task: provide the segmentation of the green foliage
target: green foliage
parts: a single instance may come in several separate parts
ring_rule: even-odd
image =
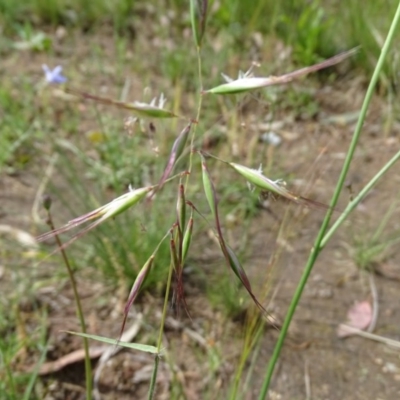
[[[394,213],[399,202],[397,197],[391,204],[375,231],[367,230],[362,234],[354,234],[354,242],[350,251],[353,255],[354,260],[357,266],[362,269],[373,269],[374,264],[382,262],[393,252],[393,246],[397,245],[400,241],[400,230],[394,230],[390,232],[387,232],[390,221],[396,218]]]
[[[173,222],[173,217],[166,213],[162,201],[147,205],[145,201],[115,219],[100,225],[78,244],[76,250],[71,249],[74,259],[81,268],[92,266],[101,271],[112,281],[124,282],[129,286]],[[81,162],[71,163],[71,154],[66,159],[62,158],[60,164],[60,172],[62,177],[67,180],[70,193],[75,193],[73,201],[68,193],[59,190],[53,185],[54,196],[60,200],[73,216],[85,213],[109,201],[103,191],[107,188],[115,193],[125,192],[129,183],[128,174],[115,176],[104,176],[103,171],[112,171],[118,174],[118,168],[108,162],[114,160],[111,153],[107,153],[100,164],[96,164],[96,168],[90,166],[91,161],[89,156],[80,153],[86,162],[86,166],[82,166]],[[152,287],[158,284],[163,277],[168,266],[165,260],[169,258],[168,247],[163,243],[157,254],[153,271],[146,281],[144,287]],[[139,168],[131,168],[130,173],[131,181],[135,188],[143,186],[143,171]],[[83,167],[92,182],[93,192],[88,196],[88,182],[83,182],[79,174]],[[171,194],[168,186],[159,196],[168,198]],[[143,160],[137,155],[132,159],[139,165],[145,165]],[[128,166],[130,162],[120,154],[119,161],[125,160],[124,168]],[[133,157],[129,151],[129,161]]]
[[[303,66],[312,64],[346,49],[360,45],[363,49],[357,59],[358,65],[369,73],[377,59],[383,40],[396,4],[396,0],[381,0],[373,1],[351,0],[345,5],[338,6],[335,1],[307,0],[284,0],[280,1],[264,0],[245,2],[238,0],[223,0],[216,6],[210,1],[207,31],[214,36],[223,31],[230,37],[238,49],[248,48],[250,36],[255,32],[260,32],[264,36],[276,34],[292,49],[293,61]],[[87,1],[81,0],[3,0],[0,4],[0,24],[5,32],[13,34],[26,30],[25,26],[36,26],[46,24],[53,26],[75,26],[85,31],[92,30],[107,24],[113,27],[114,31],[123,37],[131,36],[135,30],[139,15],[163,13],[168,10],[173,10],[176,14],[185,16],[170,22],[178,33],[190,25],[189,11],[182,13],[188,3],[181,0],[165,3],[161,2],[159,10],[148,9],[144,1],[118,0],[111,2],[104,0]],[[175,52],[166,53],[165,69],[168,75],[182,76],[182,69],[188,59],[180,54],[182,48],[178,46]],[[385,63],[380,81],[386,87],[395,79],[399,59],[396,48]],[[42,32],[24,39],[25,45],[48,49],[50,45],[49,40]]]
[[[280,2],[269,0],[265,1],[261,0],[248,2],[237,0],[234,1],[224,0],[220,2],[221,6],[217,8],[211,18],[209,18],[209,24],[212,29],[224,29],[233,37],[236,43],[244,44],[252,33],[259,31],[265,34],[273,31]]]
[[[362,269],[369,269],[373,268],[374,264],[384,261],[387,256],[391,246],[399,242],[400,240],[400,236],[396,237],[398,238],[384,240],[377,242],[372,242],[369,240],[363,240],[361,237],[355,238],[354,249],[354,260],[357,266]]]
[[[47,323],[46,318],[46,313],[42,310],[37,309],[37,305],[34,299],[26,294],[30,292],[29,288],[25,287],[25,295],[21,291],[22,287],[26,282],[14,285],[15,290],[12,296],[5,297],[3,296],[0,302],[0,398],[8,400],[27,400],[37,398],[34,395],[34,385],[38,378],[38,368],[44,360],[44,356],[46,352],[46,331]],[[28,372],[16,371],[21,369],[19,357],[29,354],[29,352],[38,352],[41,356],[37,366]],[[24,300],[20,299],[24,299],[29,308],[34,308],[28,315],[35,315],[33,322],[25,317],[22,304]]]
[[[305,88],[292,86],[287,88],[280,96],[281,100],[280,105],[282,108],[286,108],[291,110],[295,113],[295,117],[301,119],[305,119],[305,120],[314,118],[318,114],[319,106],[312,92],[308,91]]]
[[[314,0],[311,2],[299,2],[294,4],[293,2],[283,1],[282,7],[287,7],[281,15],[277,24],[277,31],[284,39],[287,44],[293,47],[293,58],[296,63],[303,65],[310,65],[318,62],[322,59],[331,56],[335,51],[332,43],[330,44],[328,38],[328,34],[333,21],[333,16],[328,16],[320,1]]]
[[[371,75],[374,69],[384,42],[386,33],[390,27],[391,18],[394,14],[398,2],[394,0],[382,0],[370,2],[361,2],[357,0],[350,0],[343,15],[344,29],[339,29],[339,26],[333,26],[337,34],[333,37],[333,31],[330,33],[337,43],[356,43],[361,46],[363,50],[359,55],[356,62],[361,66],[368,75]],[[380,76],[380,84],[385,91],[397,80],[399,53],[398,47],[394,46],[390,51],[384,63]]]
[[[14,88],[7,83],[0,87],[0,116],[2,123],[0,138],[0,172],[4,167],[10,172],[21,169],[30,161],[33,155],[32,140],[32,130],[28,118],[30,113],[25,106],[31,99],[30,94],[23,98],[17,97],[12,94]],[[21,90],[24,85],[22,84]]]
[[[218,275],[217,280],[213,280],[217,277],[208,280],[211,282],[207,285],[207,296],[213,307],[223,312],[228,317],[234,319],[240,318],[241,316],[248,306],[247,293],[242,290],[240,281],[233,280],[231,274],[225,271],[214,275]],[[216,291],[216,286],[218,287]]]
[[[396,0],[380,0],[369,2],[365,2],[361,0],[352,0],[345,4],[337,4],[333,1],[323,2],[319,0],[294,2],[290,0],[285,0],[277,3],[275,12],[278,17],[276,21],[276,31],[292,49],[294,60],[300,64],[307,65],[345,49],[361,45],[362,50],[353,62],[363,69],[367,74],[371,74],[376,63],[388,29],[397,4]],[[380,80],[380,84],[387,88],[396,78],[399,56],[397,48],[393,48],[385,61]]]
[[[35,31],[29,23],[25,23],[24,25],[18,26],[17,31],[18,37],[19,35],[19,40],[13,42],[12,47],[18,50],[31,50],[39,52],[45,51],[49,51],[52,46],[52,41],[50,37],[41,31]]]
[[[56,27],[60,25],[71,26],[76,26],[86,31],[107,22],[113,24],[117,32],[118,31],[126,30],[136,15],[132,12],[136,2],[131,0],[116,0],[112,2],[105,0],[88,1],[82,0],[31,0],[21,1],[5,0],[0,3],[0,23],[4,25],[7,30],[13,30],[14,24],[25,23],[30,23],[34,25],[39,25],[48,24]]]
[[[90,240],[93,246],[90,264],[94,265],[98,268],[104,271],[105,275],[113,279],[119,278],[128,284],[134,279],[165,233],[167,229],[171,224],[171,218],[165,215],[165,211],[155,206],[153,210],[148,209],[143,211],[133,211],[132,215],[123,217],[124,221],[117,221],[100,227]],[[167,244],[162,244],[158,250],[152,271],[147,278],[142,288],[151,288],[163,281],[168,266],[169,250]],[[158,219],[153,219],[155,215]]]

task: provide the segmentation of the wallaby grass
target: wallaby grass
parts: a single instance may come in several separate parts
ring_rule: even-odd
[[[150,137],[149,131],[128,136],[123,130],[124,113],[115,114],[107,108],[87,102],[77,101],[64,104],[50,93],[31,89],[33,78],[27,76],[15,95],[12,85],[4,91],[5,114],[9,136],[5,135],[7,150],[3,166],[10,171],[21,171],[33,164],[43,148],[50,154],[54,148],[65,153],[58,163],[54,181],[56,208],[70,217],[82,214],[124,192],[130,182],[137,188],[161,175],[168,152],[179,129],[174,124],[157,126],[154,139]],[[250,125],[264,118],[265,108],[269,114],[266,119],[271,122],[285,111],[294,108],[294,117],[307,119],[315,114],[318,106],[308,91],[295,87],[273,90],[257,101],[249,101],[248,107],[259,114],[253,119],[231,99],[224,100],[209,98],[204,103],[204,112],[198,128],[206,130],[202,143],[211,146],[213,153],[225,159],[245,160],[243,164],[255,166],[267,158],[266,173],[283,177],[290,183],[291,179],[274,148],[258,141],[255,133],[252,139],[244,120]],[[146,210],[126,212],[123,223],[120,218],[98,227],[83,243],[70,250],[79,269],[94,264],[115,281],[126,281],[128,287],[164,233],[169,222],[164,209],[172,206],[176,190],[165,186],[151,210],[151,218],[145,215]],[[194,63],[186,62],[188,55],[195,60],[195,51],[186,51],[180,46],[188,38],[178,39],[172,49],[156,55],[144,51],[143,59],[135,64],[143,75],[143,87],[128,91],[127,97],[140,98],[144,86],[149,85],[169,89],[168,99],[173,103],[172,109],[190,109],[195,100],[186,93],[196,87]],[[239,2],[231,2],[225,10],[219,11],[222,15],[211,23],[210,30],[218,33],[223,49],[214,60],[208,57],[206,47],[204,68],[212,71],[205,79],[205,86],[210,87],[220,81],[219,69],[235,77],[239,62],[232,56],[241,49],[245,51],[251,46],[242,38],[266,18],[260,1],[253,11]],[[86,90],[112,98],[122,98],[126,82],[124,77],[130,61],[125,59],[129,46],[126,38],[116,35],[113,39],[117,61],[115,65],[107,59],[109,53],[100,45],[94,45],[86,60],[76,68],[72,62],[68,68]],[[238,234],[235,227],[247,222],[250,216],[259,217],[256,198],[248,195],[244,181],[238,179],[232,183],[233,172],[210,160],[208,164],[218,188],[218,193],[228,237],[238,242],[252,234],[250,225],[240,229]],[[210,300],[225,313],[235,316],[247,310],[245,334],[246,340],[234,387],[239,384],[243,368],[264,327],[259,315],[250,310],[246,293],[238,292],[235,283],[227,281],[225,273],[215,280],[227,290],[221,291],[220,286],[213,288],[212,279],[206,276],[212,272],[209,267],[205,273]],[[279,263],[280,253],[291,237],[296,236],[296,221],[287,207],[286,215],[279,228],[278,249],[271,253],[268,266],[272,272]],[[325,57],[314,43],[299,43],[299,49],[293,53],[292,62],[302,64]],[[42,1],[25,7],[37,7],[37,15],[45,14],[39,21],[57,25],[63,21],[59,15],[63,3],[54,3],[55,8],[47,11]],[[147,287],[164,289],[167,266],[161,265],[154,269],[146,283]],[[207,354],[212,379],[217,379],[217,372],[223,360],[222,350],[213,348]],[[199,172],[192,171],[190,195],[196,197],[196,205],[204,211],[207,205],[199,194],[202,186],[196,184]],[[100,23],[104,4],[95,11],[88,8],[83,15],[88,24]],[[18,343],[13,327],[16,315],[10,315],[1,330],[9,332],[10,343]],[[10,377],[5,382],[4,392],[11,390],[17,398],[26,381],[14,383]],[[3,356],[3,361],[8,366],[18,352],[18,346],[4,346],[11,351]],[[17,20],[17,6],[16,2],[8,4],[8,14]],[[102,84],[103,76],[116,77],[116,87]],[[277,31],[291,44],[296,34]],[[167,259],[168,248],[162,248],[156,260]],[[252,254],[252,249],[246,248],[250,239],[242,244],[243,255]],[[170,19],[177,21],[181,5],[175,2],[175,18]],[[158,28],[155,23],[154,33],[163,33],[169,30],[165,27]],[[78,149],[79,154],[67,151],[68,145]],[[33,30],[40,30],[40,23],[32,21]],[[154,156],[153,143],[158,146],[159,157]],[[299,223],[307,214],[297,213]],[[303,29],[308,17],[304,17],[305,21],[295,29]],[[198,221],[200,232],[207,224]],[[317,40],[327,40],[317,31]],[[211,383],[207,389],[212,397],[213,389]],[[246,69],[249,65],[242,61],[240,67]],[[59,191],[60,181],[64,182],[63,191]],[[271,285],[272,280],[266,278],[266,286]],[[46,57],[36,57],[40,70],[40,60]],[[31,103],[37,103],[33,112]],[[60,215],[59,223],[66,220]],[[272,292],[269,286],[265,294]],[[83,107],[78,113],[77,105]],[[195,147],[203,145],[200,140]],[[93,80],[93,74],[100,75]],[[151,11],[156,15],[161,11]],[[242,21],[249,21],[247,26]]]

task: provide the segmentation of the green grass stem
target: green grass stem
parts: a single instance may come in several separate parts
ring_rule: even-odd
[[[364,198],[367,194],[372,188],[382,177],[400,158],[400,152],[399,150],[382,168],[368,183],[353,200],[348,205],[340,216],[325,235],[320,243],[320,249],[322,249],[328,242],[339,227],[346,219],[348,216],[354,209]]]
[[[30,377],[27,386],[26,386],[22,400],[28,400],[32,399],[34,391],[34,387],[37,380],[39,376],[39,371],[41,366],[45,361],[47,353],[47,347],[45,344],[42,349],[40,357],[33,372]],[[43,343],[46,343],[47,329],[43,328],[42,332],[42,336],[41,338]]]
[[[202,108],[202,104],[203,94],[202,95],[203,87],[202,67],[201,48],[197,46],[197,55],[198,77],[199,93],[199,97],[197,105],[196,122],[193,127],[192,132],[190,144],[189,167],[189,173],[186,178],[185,191],[186,191],[189,182],[190,174],[192,170],[193,160],[193,148],[197,130]]]
[[[65,250],[61,241],[58,235],[55,235],[57,245],[60,250],[64,263],[67,269],[69,278],[73,291],[76,304],[76,310],[77,314],[81,327],[83,333],[86,334],[86,325],[85,321],[82,307],[73,270],[71,266]],[[90,356],[89,349],[89,343],[87,338],[83,338],[83,344],[85,356],[84,365],[85,363],[86,400],[92,400],[92,369]],[[55,227],[51,215],[50,211],[51,210],[47,209],[48,220],[48,224],[52,231]]]
[[[161,349],[165,323],[168,307],[169,294],[170,292],[172,278],[173,266],[172,261],[170,264],[168,276],[167,281],[167,285],[165,294],[164,301],[162,316],[160,326],[158,339],[157,344],[157,348],[158,352],[155,358],[155,362],[151,379],[149,388],[148,399],[152,400],[154,396],[159,363]]]
[[[325,239],[325,233],[328,227],[332,214],[344,185],[345,181],[362,129],[373,94],[395,33],[400,17],[400,1],[397,9],[379,58],[370,82],[362,105],[360,114],[350,146],[334,193],[330,204],[331,208],[327,213],[320,229],[306,265],[290,304],[280,334],[269,362],[259,397],[259,400],[266,399],[268,391],[276,364],[278,360],[293,316],[302,295],[303,290],[307,282],[314,265],[323,247],[340,224],[334,225],[335,229],[330,231]],[[397,159],[396,155],[389,163],[389,168]],[[383,176],[382,169],[378,174],[376,181]]]

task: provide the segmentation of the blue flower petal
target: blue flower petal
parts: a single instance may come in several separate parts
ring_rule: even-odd
[[[62,66],[56,66],[52,71],[46,64],[42,64],[42,68],[45,74],[45,79],[48,83],[53,84],[57,84],[64,83],[68,80],[67,79],[66,77],[62,75]]]

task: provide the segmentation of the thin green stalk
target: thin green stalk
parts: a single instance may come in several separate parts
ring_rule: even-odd
[[[382,177],[400,158],[400,151],[393,156],[391,160],[384,165],[384,166],[370,181],[353,200],[348,205],[344,211],[336,221],[325,235],[322,240],[320,244],[320,249],[322,249],[328,242],[339,227],[345,220],[350,213],[363,199],[366,195],[372,188]]]
[[[76,310],[77,314],[81,327],[83,333],[86,333],[86,326],[83,311],[81,304],[76,282],[73,271],[70,264],[65,250],[62,246],[62,243],[58,235],[55,236],[56,241],[61,253],[65,266],[66,266],[73,291],[76,304]],[[92,400],[92,369],[90,356],[88,338],[82,338],[83,342],[85,357],[85,362],[84,360],[85,368],[86,396],[87,400]],[[50,209],[46,207],[47,211],[48,218],[47,222],[52,231],[55,227],[51,216]]]
[[[233,388],[229,397],[232,400],[236,400],[238,397],[238,391],[241,378],[245,367],[248,360],[249,356],[256,345],[258,343],[264,328],[264,320],[260,316],[257,308],[258,316],[252,316],[250,321],[250,326],[246,330],[243,349],[241,355],[236,373],[234,379]],[[252,371],[248,371],[248,379],[250,376]],[[250,364],[253,366],[253,363]]]
[[[151,379],[150,384],[148,398],[150,400],[152,400],[154,396],[156,383],[157,376],[160,357],[158,353],[155,357],[155,361]]]
[[[167,280],[167,284],[161,321],[158,339],[157,344],[157,349],[158,351],[155,357],[155,362],[149,388],[148,399],[152,400],[154,396],[159,362],[162,343],[162,338],[163,338],[165,322],[168,308],[168,302],[171,285],[173,268],[172,261],[169,268],[169,272]]]
[[[387,224],[391,218],[398,204],[398,198],[400,194],[399,190],[396,196],[396,201],[393,201],[390,206],[384,217],[383,217],[381,222],[370,241],[372,243],[376,243],[382,235],[385,228]]]
[[[202,92],[203,90],[202,69],[201,48],[197,46],[197,53],[198,73],[199,95],[198,105],[197,109],[196,118],[196,122],[192,130],[191,141],[190,145],[189,166],[189,173],[186,178],[185,191],[190,177],[190,172],[192,171],[193,157],[193,146],[200,117],[202,106],[202,102],[203,96]]]
[[[385,42],[382,48],[381,53],[366,93],[357,124],[337,185],[330,204],[332,208],[328,212],[323,222],[298,285],[294,294],[284,321],[280,334],[269,362],[261,391],[259,396],[259,400],[265,399],[267,395],[274,369],[279,357],[290,324],[298,303],[313,267],[322,248],[321,244],[327,244],[323,240],[331,218],[332,213],[344,185],[345,179],[357,145],[373,93],[381,71],[388,53],[391,43],[393,40],[396,28],[400,19],[400,1],[399,3]]]
[[[33,394],[35,384],[38,378],[40,368],[45,361],[47,353],[47,347],[46,342],[47,334],[47,330],[44,326],[44,322],[43,321],[43,326],[41,334],[41,339],[42,343],[44,343],[40,357],[33,372],[30,377],[29,381],[25,389],[24,394],[22,398],[22,400],[28,400],[32,398],[33,397],[32,392]],[[46,319],[47,318],[47,314],[43,314],[42,316],[46,315]]]
[[[3,351],[4,350],[0,349],[0,355],[3,360],[2,361],[5,365],[5,369],[7,378],[6,385],[9,386],[10,393],[17,393],[16,388],[15,381],[13,375],[13,373],[11,367],[10,368],[11,363],[7,362],[6,361],[5,359],[6,357],[2,355]]]

